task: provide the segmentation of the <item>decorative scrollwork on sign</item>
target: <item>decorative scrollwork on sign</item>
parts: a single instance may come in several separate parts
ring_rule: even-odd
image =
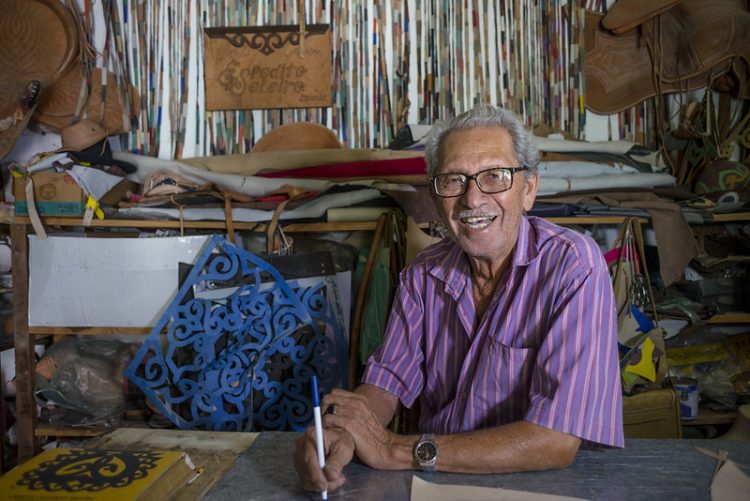
[[[286,281],[275,268],[256,256],[214,236],[172,302],[126,370],[126,374],[176,426],[185,429],[205,429],[221,431],[277,430],[302,430],[311,422],[312,410],[308,381],[313,374],[317,374],[325,391],[345,384],[348,352],[341,321],[331,300],[338,294],[334,282],[328,277],[304,278]],[[158,341],[160,332],[166,332],[167,346],[163,349]]]
[[[288,44],[294,46],[299,45],[300,35],[299,31],[280,32],[272,31],[267,32],[258,32],[250,34],[240,33],[228,33],[224,34],[225,39],[235,47],[240,48],[246,45],[251,48],[257,50],[266,55],[268,55]]]
[[[18,483],[32,490],[51,492],[59,491],[73,493],[97,492],[109,488],[122,488],[147,476],[149,471],[155,468],[161,456],[158,452],[147,452],[111,451],[72,449],[68,452],[60,454],[53,460],[42,462],[38,467],[24,473]]]

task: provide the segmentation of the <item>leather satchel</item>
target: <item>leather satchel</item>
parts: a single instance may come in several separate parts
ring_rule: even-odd
[[[623,422],[624,434],[626,438],[649,438],[664,439],[681,438],[680,402],[677,394],[671,389],[657,389],[630,396],[623,396]]]
[[[585,54],[586,106],[596,113],[607,114],[619,112],[653,96],[703,87],[717,78],[730,72],[740,81],[741,97],[750,98],[749,78],[750,56],[750,12],[744,0],[683,0],[655,16],[653,10],[642,10],[636,15],[610,17],[607,24],[621,34],[607,30],[603,23],[603,15],[587,11],[585,21]]]

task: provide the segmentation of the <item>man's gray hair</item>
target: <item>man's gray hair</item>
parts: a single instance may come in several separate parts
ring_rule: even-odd
[[[525,165],[529,170],[525,171],[525,175],[530,176],[538,171],[539,155],[538,149],[532,140],[531,134],[513,112],[502,108],[491,106],[478,106],[448,121],[437,121],[432,127],[426,136],[425,155],[428,176],[434,176],[443,159],[442,142],[451,131],[466,130],[482,127],[496,127],[504,129],[510,134],[518,166]]]

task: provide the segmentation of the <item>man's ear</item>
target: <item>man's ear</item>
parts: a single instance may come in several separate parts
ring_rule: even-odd
[[[524,176],[525,181],[524,185],[523,200],[523,205],[524,211],[528,211],[532,209],[536,196],[538,188],[539,182],[539,176],[537,172],[528,177]]]

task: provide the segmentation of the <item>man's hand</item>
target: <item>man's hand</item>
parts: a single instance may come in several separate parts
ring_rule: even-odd
[[[327,432],[332,428],[347,431],[353,439],[357,456],[362,461],[369,466],[379,469],[386,469],[403,468],[404,465],[397,464],[396,453],[397,443],[401,442],[397,436],[386,429],[370,406],[368,399],[361,394],[335,389],[324,397],[321,406],[324,411],[323,421]]]
[[[355,448],[355,444],[351,434],[344,430],[328,428],[324,430],[324,448],[326,455],[326,464],[322,471],[319,465],[316,446],[315,428],[311,427],[297,439],[294,457],[294,464],[302,487],[306,490],[320,492],[324,490],[333,491],[345,483],[343,472],[343,467],[352,460]]]

